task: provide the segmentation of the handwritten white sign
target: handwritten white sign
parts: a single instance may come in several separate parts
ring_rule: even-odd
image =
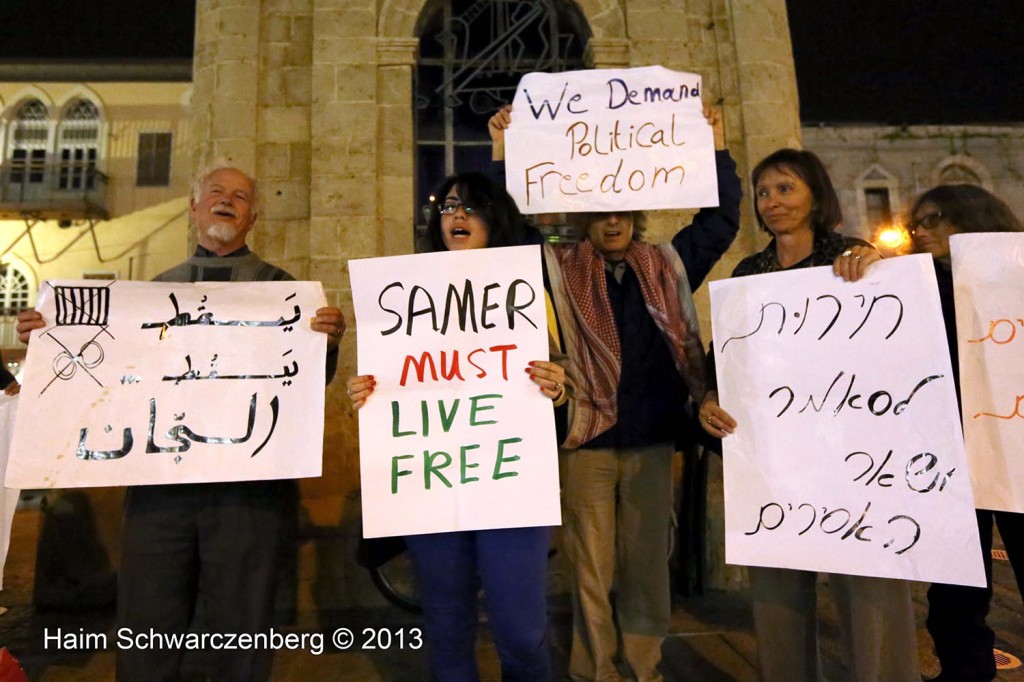
[[[981,586],[985,584],[978,533],[957,410],[953,380],[933,269],[928,256],[910,256],[878,262],[859,283],[844,282],[825,267],[711,282],[714,339],[721,405],[738,421],[736,432],[724,439],[727,560],[732,563]]]
[[[1024,365],[1021,361],[1024,337],[1024,233],[977,233],[954,235],[950,240],[952,257],[965,439],[976,505],[984,509],[1024,512]]]
[[[37,306],[48,326],[33,333],[26,360],[20,410],[6,480],[8,486],[26,488],[77,487],[314,477],[321,474],[326,337],[311,330],[309,319],[325,300],[321,284],[314,282],[179,283],[54,281],[43,284]]]
[[[11,489],[0,486],[0,590],[3,585],[3,570],[11,538],[11,530],[20,492],[16,489]],[[11,397],[0,393],[0,480],[2,480],[7,464],[18,401],[17,397]]]
[[[508,190],[524,213],[683,208],[717,206],[718,199],[713,132],[702,113],[700,76],[649,65],[641,68],[528,74],[521,79],[513,103],[512,123],[506,132],[506,162]]]
[[[495,528],[555,525],[560,523],[557,452],[552,405],[524,371],[530,361],[548,359],[546,311],[538,246],[484,249],[349,261],[356,318],[359,374],[375,376],[376,390],[359,412],[363,525],[365,537]]]

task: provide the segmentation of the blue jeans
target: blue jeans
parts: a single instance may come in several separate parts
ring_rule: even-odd
[[[503,682],[540,682],[550,679],[550,660],[548,646],[546,613],[547,565],[550,531],[547,527],[520,528],[442,533],[409,536],[405,538],[417,572],[424,611],[424,625],[432,672],[439,682],[476,682],[479,678],[475,652],[475,633],[478,620],[478,591],[482,586],[488,617],[501,663]]]

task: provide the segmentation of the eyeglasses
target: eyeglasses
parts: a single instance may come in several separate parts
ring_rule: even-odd
[[[939,225],[943,218],[943,214],[940,212],[934,212],[926,215],[917,220],[914,220],[907,224],[907,228],[912,236],[920,226],[921,227],[929,231],[934,229]]]
[[[464,210],[467,215],[472,215],[477,212],[478,209],[472,205],[466,204],[456,199],[445,199],[439,207],[440,215],[454,215],[460,207]]]

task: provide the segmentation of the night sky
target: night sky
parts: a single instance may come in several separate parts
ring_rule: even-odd
[[[804,122],[979,123],[1024,120],[1024,2],[1016,0],[787,0]],[[0,59],[187,59],[191,58],[195,0],[0,0]]]

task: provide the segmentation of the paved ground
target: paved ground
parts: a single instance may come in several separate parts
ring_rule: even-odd
[[[274,680],[304,682],[345,680],[393,682],[424,679],[422,652],[410,648],[417,619],[392,607],[318,614],[300,614],[299,623],[282,631],[326,640],[319,656],[307,651],[279,652],[275,659]],[[71,613],[36,613],[31,605],[35,542],[39,527],[38,510],[18,511],[0,599],[0,640],[20,659],[32,680],[94,682],[113,680],[113,652],[92,650],[57,650],[44,644],[43,635],[60,629],[64,634],[105,633],[113,649],[112,612],[99,610]],[[756,680],[756,652],[747,597],[743,592],[715,594],[678,601],[674,612],[672,632],[665,645],[663,669],[668,682]],[[1024,610],[1006,561],[995,561],[996,586],[990,621],[997,631],[997,647],[1024,658]],[[826,678],[830,680],[844,680],[843,666],[836,653],[837,628],[826,585],[821,585],[822,609],[822,635]],[[565,674],[570,621],[564,602],[552,602],[553,653],[556,671]],[[926,614],[925,585],[915,585],[915,610],[920,625],[918,654],[923,674],[932,675],[938,672],[922,622]],[[498,663],[486,625],[482,626],[478,648],[483,680],[499,680]],[[344,626],[355,634],[356,646],[344,652],[330,642],[330,633]],[[1024,682],[1024,667],[1000,671],[998,681]],[[377,649],[357,650],[375,634]],[[404,634],[405,648],[397,640]],[[390,646],[382,639],[390,636]]]

